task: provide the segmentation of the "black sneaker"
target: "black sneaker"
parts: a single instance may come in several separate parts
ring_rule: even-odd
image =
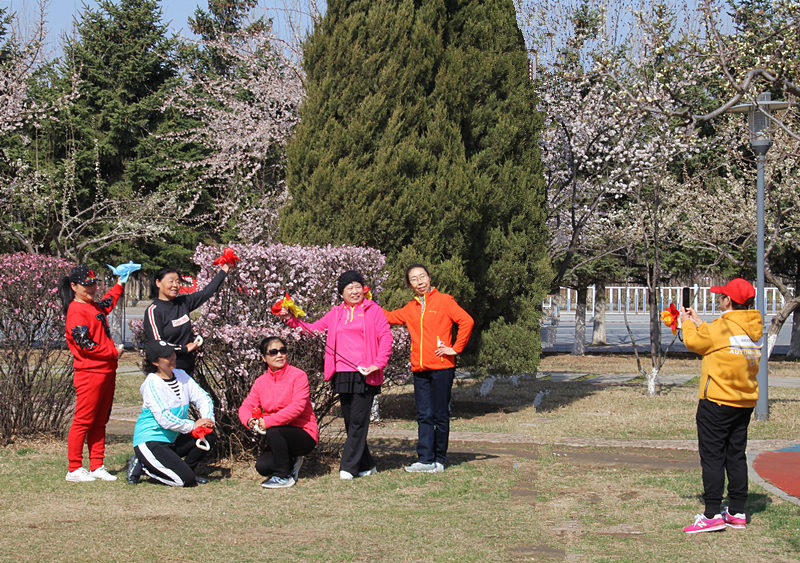
[[[195,482],[199,485],[203,485],[208,483],[209,482],[208,478],[200,476],[195,476]]]
[[[138,458],[135,454],[129,458],[126,470],[126,482],[129,484],[134,485],[139,483],[143,470],[141,463]]]

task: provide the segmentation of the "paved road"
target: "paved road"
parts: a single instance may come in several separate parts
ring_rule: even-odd
[[[607,313],[606,318],[607,346],[591,346],[593,316],[587,316],[586,325],[586,351],[591,352],[606,352],[633,353],[633,348],[623,315],[618,313]],[[561,312],[557,327],[542,327],[542,343],[544,351],[559,352],[571,352],[574,339],[574,330],[575,326],[574,313]],[[629,314],[628,319],[630,327],[640,351],[649,350],[649,317],[645,314]],[[122,341],[129,346],[132,341],[132,336],[128,323],[132,320],[142,320],[147,303],[136,307],[127,307],[125,311],[125,333]],[[787,352],[791,335],[791,318],[783,327],[779,335],[773,354],[783,355]],[[662,325],[661,337],[663,346],[668,346],[673,340],[673,336],[669,328]],[[681,339],[675,338],[670,351],[675,352],[687,352]],[[549,345],[547,332],[554,329],[556,334],[553,344]],[[716,315],[701,315],[706,321],[712,321]],[[112,328],[117,326],[112,323]]]
[[[623,314],[606,314],[608,346],[591,346],[592,326],[593,320],[592,316],[587,316],[586,326],[586,350],[593,352],[612,352],[629,353],[633,351],[630,337],[626,328]],[[556,332],[556,338],[548,340],[547,332],[553,328],[544,327],[542,331],[543,351],[566,352],[571,351],[574,340],[575,321],[573,313],[561,313]],[[627,315],[630,327],[640,351],[647,351],[649,347],[649,316],[642,314]],[[791,318],[781,329],[773,354],[786,354],[791,339]],[[669,346],[674,339],[670,329],[662,325],[661,338],[663,347]],[[675,338],[670,351],[675,352],[687,352],[681,339]],[[701,315],[706,321],[711,321],[716,317],[712,315]],[[549,341],[554,343],[548,347]]]

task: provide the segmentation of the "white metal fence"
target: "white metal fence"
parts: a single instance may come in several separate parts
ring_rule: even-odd
[[[640,286],[606,286],[606,313],[623,313],[626,309],[629,314],[647,313],[647,288]],[[717,295],[710,292],[710,286],[691,286],[692,305],[698,312],[714,314],[717,310]],[[554,311],[574,312],[577,302],[577,290],[562,287],[558,298],[550,296],[543,303],[544,307]],[[767,314],[776,314],[785,304],[785,300],[776,287],[765,287],[765,301],[767,308]],[[681,306],[681,298],[682,286],[676,287],[663,287],[659,289],[659,310],[664,310],[672,301]],[[589,286],[587,297],[587,313],[591,314],[594,310],[596,299],[596,286]]]

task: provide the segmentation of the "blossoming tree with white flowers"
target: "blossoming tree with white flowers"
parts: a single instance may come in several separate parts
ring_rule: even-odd
[[[644,233],[659,231],[645,228],[643,221],[655,220],[655,215],[630,212],[642,190],[648,190],[663,177],[666,166],[690,147],[685,131],[674,127],[667,117],[648,114],[629,103],[623,89],[604,75],[599,61],[620,52],[622,40],[607,35],[614,12],[579,1],[571,12],[551,12],[564,38],[558,51],[539,61],[535,76],[548,126],[540,137],[546,173],[550,256],[558,271],[552,286],[572,285],[579,291],[573,354],[582,354],[584,347],[586,288],[593,283],[615,276],[625,276],[618,258],[625,249],[644,240]],[[646,259],[654,254],[645,252],[645,277],[655,285],[658,281],[658,262]],[[660,350],[659,325],[656,317],[651,324],[651,346],[658,356]]]
[[[265,336],[276,335],[289,341],[289,362],[308,373],[313,406],[321,428],[332,421],[331,411],[336,401],[329,384],[323,381],[324,335],[311,334],[288,327],[269,309],[287,293],[315,321],[342,300],[336,291],[336,280],[343,271],[355,269],[361,272],[375,299],[379,301],[387,275],[384,255],[373,248],[346,246],[302,246],[276,244],[237,244],[232,246],[241,260],[231,272],[223,289],[204,306],[194,328],[204,339],[195,376],[198,381],[211,395],[218,410],[217,423],[222,441],[234,450],[250,444],[252,435],[240,424],[237,413],[253,382],[265,370],[258,352],[258,344]],[[408,374],[409,339],[404,328],[394,329],[393,352],[386,370],[387,384]],[[211,262],[221,254],[221,247],[199,245],[193,258],[201,268],[198,281],[202,287],[219,271]]]
[[[298,108],[304,95],[302,70],[282,53],[279,41],[267,25],[203,39],[200,46],[205,52],[212,52],[228,65],[224,73],[213,72],[206,68],[201,72],[190,65],[183,69],[188,79],[166,102],[166,107],[177,109],[195,120],[197,126],[164,135],[176,143],[196,144],[205,148],[202,159],[183,161],[184,168],[197,170],[198,178],[183,189],[198,194],[213,194],[212,223],[219,226],[217,232],[247,242],[267,242],[273,239],[277,231],[277,214],[287,197],[283,176],[284,158],[283,147],[298,119]]]

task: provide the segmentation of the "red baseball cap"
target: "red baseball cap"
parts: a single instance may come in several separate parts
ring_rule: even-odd
[[[755,297],[755,289],[751,283],[741,278],[734,278],[724,286],[714,286],[710,287],[710,291],[713,293],[723,294],[729,297],[735,302],[744,305],[748,299]]]

